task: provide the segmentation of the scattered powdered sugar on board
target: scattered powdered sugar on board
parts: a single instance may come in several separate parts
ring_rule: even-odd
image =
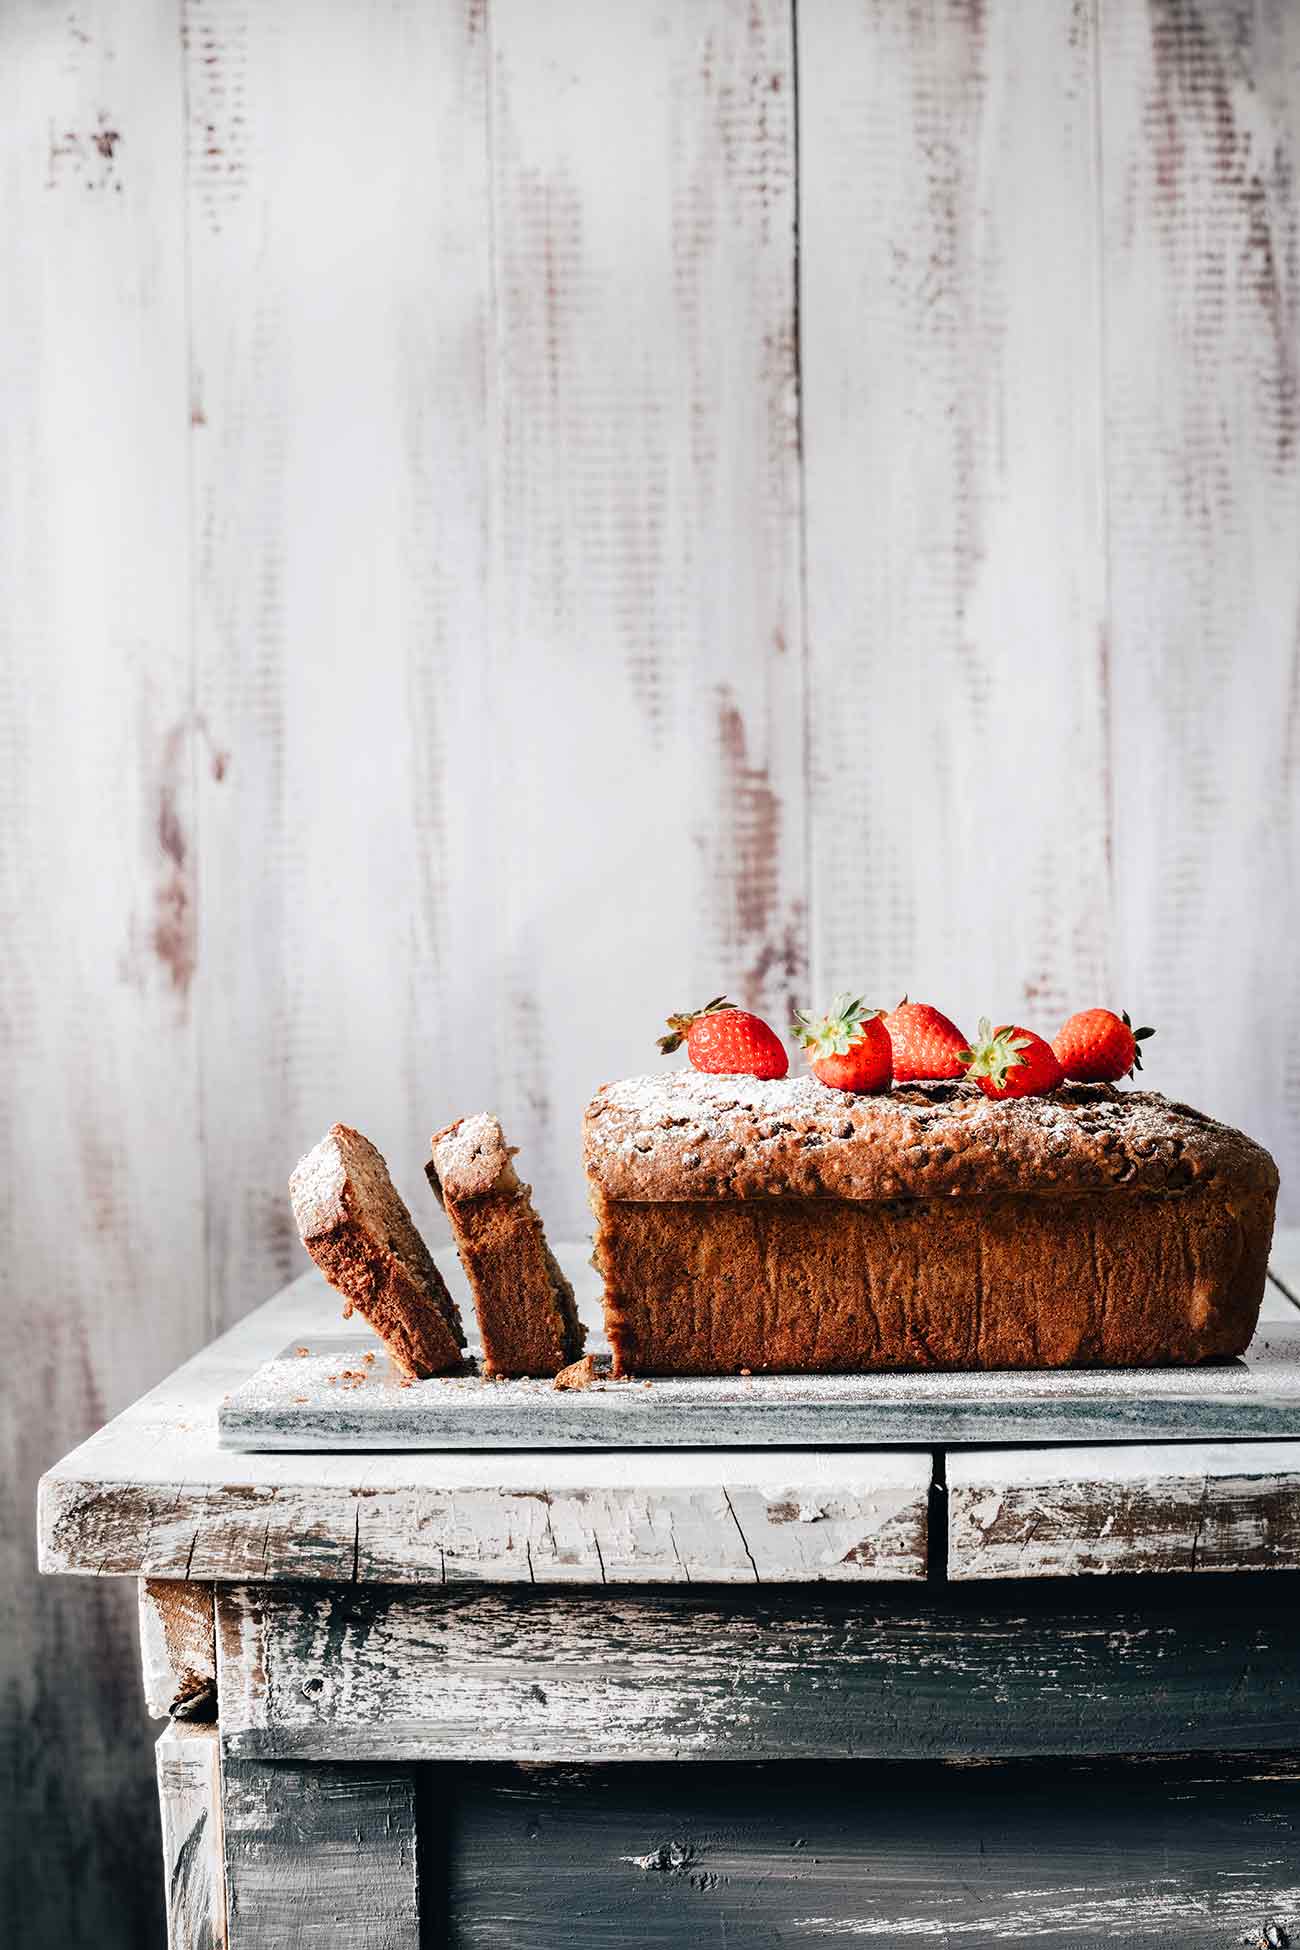
[[[1260,1331],[1241,1361],[1194,1368],[838,1374],[656,1378],[652,1389],[599,1377],[581,1391],[556,1392],[549,1379],[493,1381],[468,1374],[405,1384],[382,1355],[360,1391],[339,1389],[337,1379],[365,1350],[359,1336],[312,1334],[305,1358],[294,1345],[239,1385],[220,1409],[221,1446],[239,1449],[469,1449],[569,1447],[870,1446],[965,1443],[1126,1442],[1292,1438],[1300,1434],[1300,1331],[1290,1325]]]

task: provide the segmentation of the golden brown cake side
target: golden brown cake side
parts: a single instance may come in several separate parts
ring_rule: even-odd
[[[291,1202],[302,1242],[331,1285],[344,1296],[348,1314],[355,1308],[382,1339],[399,1368],[417,1380],[461,1367],[463,1336],[456,1307],[377,1149],[357,1131],[338,1124],[298,1164],[290,1179]]]
[[[1272,1159],[1244,1136],[1156,1095],[1076,1085],[1050,1099],[995,1105],[958,1085],[913,1087],[886,1098],[851,1098],[796,1079],[791,1088],[733,1078],[689,1078],[675,1091],[616,1085],[599,1094],[588,1113],[587,1163],[615,1372],[642,1374],[1130,1366],[1198,1362],[1240,1354],[1253,1334],[1264,1285],[1277,1181]],[[679,1188],[702,1182],[720,1189],[691,1200]]]
[[[426,1175],[447,1216],[456,1247],[470,1284],[482,1337],[485,1374],[545,1376],[556,1374],[580,1355],[586,1334],[577,1316],[572,1289],[548,1246],[539,1216],[531,1203],[531,1188],[520,1180],[513,1165],[514,1149],[506,1144],[499,1121],[488,1113],[456,1121],[434,1136]]]

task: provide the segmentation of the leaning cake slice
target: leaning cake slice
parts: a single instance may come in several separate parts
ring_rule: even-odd
[[[345,1297],[345,1314],[357,1309],[382,1340],[396,1364],[411,1378],[421,1379],[461,1368],[464,1337],[457,1308],[378,1151],[361,1133],[337,1123],[299,1163],[290,1178],[290,1197],[302,1242],[331,1285]]]
[[[555,1376],[581,1354],[586,1332],[577,1318],[572,1289],[547,1243],[540,1220],[531,1202],[531,1187],[520,1180],[512,1162],[516,1149],[506,1144],[500,1123],[489,1113],[462,1118],[434,1135],[426,1175],[446,1215],[472,1291],[482,1338],[485,1376]]]

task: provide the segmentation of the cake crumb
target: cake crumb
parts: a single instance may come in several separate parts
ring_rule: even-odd
[[[596,1365],[594,1355],[588,1354],[561,1369],[553,1378],[552,1387],[557,1390],[582,1390],[590,1387],[596,1378]]]
[[[299,1346],[294,1350],[297,1357],[307,1357],[310,1349],[306,1346]]]

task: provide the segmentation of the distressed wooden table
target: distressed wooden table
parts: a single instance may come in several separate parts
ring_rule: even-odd
[[[157,1746],[170,1942],[187,1946],[419,1946],[770,1945],[895,1936],[1281,1945],[1300,1920],[1300,1439],[926,1447],[595,1448],[248,1454],[218,1446],[219,1406],[292,1339],[337,1327],[302,1284],[267,1304],[49,1472],[40,1487],[40,1554],[44,1571],[138,1578],[146,1699],[169,1723]],[[1265,1316],[1283,1333],[1300,1323],[1300,1239],[1279,1240]]]

